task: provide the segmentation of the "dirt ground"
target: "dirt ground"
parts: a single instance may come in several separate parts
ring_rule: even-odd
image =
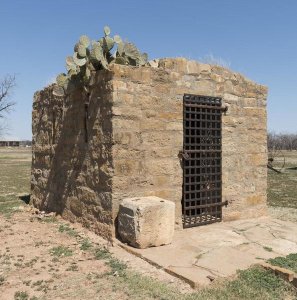
[[[141,274],[145,274],[183,290],[190,290],[188,286],[164,272],[155,268],[138,258],[117,247],[111,247],[107,242],[78,225],[70,224],[59,218],[37,214],[29,207],[24,207],[20,212],[13,214],[9,219],[0,215],[0,238],[1,242],[0,259],[0,274],[6,278],[0,287],[1,299],[14,299],[14,295],[18,292],[26,292],[31,298],[35,296],[39,299],[105,299],[106,294],[111,299],[130,299],[122,294],[122,289],[114,288],[112,281],[118,277],[122,267],[126,270],[127,266]]]
[[[185,283],[115,245],[110,245],[103,239],[77,224],[71,224],[53,215],[45,215],[37,211],[28,205],[30,186],[30,176],[31,154],[30,149],[0,149],[0,300],[11,300],[105,299],[180,299],[184,300],[205,299],[296,299],[297,295],[295,290],[288,284],[281,279],[266,271],[253,268],[240,273],[235,277],[227,281],[214,282],[209,288],[194,291]],[[292,208],[292,215],[296,215],[296,211]],[[282,210],[283,215],[287,214]]]

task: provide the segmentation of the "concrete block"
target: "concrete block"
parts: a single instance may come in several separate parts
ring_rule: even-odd
[[[169,244],[172,242],[174,232],[175,214],[175,204],[172,202],[158,197],[151,196],[147,197],[143,197],[127,198],[123,200],[120,206],[118,217],[118,232],[122,240],[134,247],[139,248],[146,248],[154,246],[159,246]]]

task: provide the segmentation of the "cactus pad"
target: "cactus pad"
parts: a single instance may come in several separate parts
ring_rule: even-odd
[[[104,32],[105,36],[108,36],[111,32],[110,28],[107,26],[104,27]]]
[[[83,58],[84,57],[86,57],[87,53],[87,49],[84,45],[80,44],[79,43],[77,52],[79,56]]]
[[[123,48],[123,52],[124,52],[126,56],[135,60],[139,58],[140,54],[137,48],[134,44],[130,43],[125,43]]]
[[[146,64],[148,60],[147,53],[141,53],[134,44],[127,42],[123,42],[120,36],[115,34],[113,38],[110,35],[111,31],[109,27],[105,25],[104,30],[104,36],[97,41],[93,40],[91,41],[86,35],[82,35],[79,39],[79,42],[75,44],[73,56],[68,56],[66,59],[66,68],[68,72],[67,74],[63,73],[57,76],[57,82],[52,93],[57,96],[64,96],[70,93],[79,87],[89,92],[89,87],[94,83],[91,74],[96,71],[104,69],[108,70],[111,64],[116,64],[137,66],[141,66]],[[115,44],[117,44],[116,51],[111,52]]]
[[[86,58],[80,58],[79,59],[78,54],[76,51],[73,55],[73,58],[74,62],[77,66],[81,66],[85,65],[87,61]]]
[[[120,36],[119,35],[115,35],[113,39],[114,39],[114,42],[118,44],[123,42],[122,41],[122,40]]]
[[[53,89],[53,95],[58,97],[62,97],[66,95],[65,94],[63,87],[61,87],[57,85],[55,85]]]
[[[88,36],[84,35],[82,35],[79,40],[79,43],[85,47],[86,49],[90,44],[90,38],[89,40]]]
[[[113,39],[108,36],[107,35],[104,39],[103,37],[103,47],[104,51],[108,52],[113,48],[114,44],[115,43]]]
[[[62,73],[58,75],[56,79],[57,85],[61,87],[63,87],[65,83],[68,79],[67,80],[67,75],[64,73]]]
[[[127,62],[125,58],[118,56],[120,57],[116,57],[114,62],[117,64],[125,65]]]

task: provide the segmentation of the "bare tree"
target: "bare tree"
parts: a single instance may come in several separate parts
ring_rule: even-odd
[[[3,116],[3,113],[8,112],[9,112],[11,108],[15,105],[15,102],[11,101],[11,95],[14,88],[16,84],[15,81],[15,76],[10,75],[6,75],[3,80],[0,81],[0,118],[4,117]]]
[[[267,141],[268,143],[268,149],[269,151],[282,150],[288,150],[292,151],[293,150],[297,150],[297,134],[287,133],[281,133],[269,132]]]
[[[15,102],[11,100],[11,96],[14,88],[16,84],[15,76],[13,75],[7,75],[1,80],[0,81],[0,119],[4,117],[4,114],[9,112],[15,104]],[[6,127],[2,122],[0,125],[0,133],[2,133],[5,131]]]

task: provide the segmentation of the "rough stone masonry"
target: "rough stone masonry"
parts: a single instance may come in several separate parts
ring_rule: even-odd
[[[223,200],[228,200],[229,204],[227,208],[223,208],[223,220],[255,217],[265,214],[266,208],[267,161],[266,132],[266,106],[267,88],[257,84],[227,69],[180,58],[174,59],[161,59],[156,63],[156,67],[137,67],[113,65],[110,71],[99,71],[93,75],[93,82],[89,99],[82,91],[78,91],[65,98],[59,98],[52,95],[53,84],[35,94],[33,106],[33,151],[31,195],[32,203],[41,210],[55,211],[70,221],[77,221],[106,238],[115,237],[118,211],[122,199],[130,197],[156,196],[175,202],[176,226],[181,229],[181,208],[183,172],[178,154],[183,147],[183,97],[185,93],[209,96],[223,97],[223,104],[229,107],[227,114],[222,117],[222,182]]]

